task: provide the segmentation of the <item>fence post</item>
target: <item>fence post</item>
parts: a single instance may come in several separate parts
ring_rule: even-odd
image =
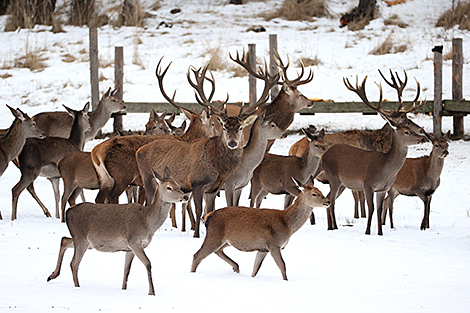
[[[256,96],[257,98],[256,91],[256,79],[253,75],[249,74],[249,99],[250,105],[254,104],[256,101]],[[256,44],[249,44],[249,56],[248,54],[249,60],[249,65],[256,73]]]
[[[463,76],[463,61],[462,42],[462,38],[453,38],[452,43],[452,50],[453,48],[452,57],[452,100],[463,100],[463,84],[462,80]],[[464,120],[462,114],[454,114],[453,118],[454,136],[458,138],[462,138],[464,134]]]
[[[269,72],[272,76],[277,74],[279,70],[277,65],[273,58],[273,57],[278,50],[277,38],[277,34],[270,34],[269,37],[269,49],[270,55]],[[279,92],[279,85],[276,84],[276,85],[271,88],[271,101],[275,99],[278,96]]]
[[[433,132],[434,136],[438,138],[442,136],[442,69],[443,63],[442,59],[443,45],[439,46],[435,46],[432,50],[434,53],[434,93],[433,118]]]
[[[98,43],[97,28],[92,26],[89,30],[89,48],[90,70],[91,97],[92,110],[95,110],[98,104],[99,100],[99,83],[98,68],[99,64],[98,59]]]
[[[123,77],[124,73],[123,66],[124,59],[123,52],[123,46],[115,46],[115,83],[116,95],[122,102],[123,98]],[[123,130],[122,118],[122,114],[113,114],[114,120],[113,128],[115,133],[117,133],[117,130]]]

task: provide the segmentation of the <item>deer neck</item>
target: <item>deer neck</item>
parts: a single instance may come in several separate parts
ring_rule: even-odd
[[[84,151],[83,150],[85,143],[85,134],[84,130],[80,127],[78,120],[78,119],[82,117],[76,116],[73,123],[69,138],[68,139],[75,144],[76,144],[80,151]]]
[[[279,94],[273,101],[270,105],[266,107],[265,111],[265,115],[268,116],[274,113],[278,112],[277,116],[272,120],[276,125],[285,131],[292,123],[294,119],[295,112],[295,108],[289,105],[288,96],[285,91],[281,90]]]
[[[436,154],[434,150],[433,149],[428,159],[426,160],[427,164],[426,168],[428,169],[428,175],[433,181],[437,180],[440,176],[444,165],[444,158],[441,158],[437,155]]]
[[[187,130],[184,134],[179,137],[181,140],[186,141],[190,141],[196,139],[205,137],[205,135],[201,125],[201,122],[199,116],[194,115],[191,120]]]
[[[207,157],[213,160],[219,173],[219,176],[224,178],[223,180],[231,174],[240,163],[243,154],[243,150],[240,146],[236,149],[232,149],[228,148],[227,143],[223,140],[223,136],[221,135],[209,139],[206,144],[206,150],[209,154]]]
[[[21,126],[21,122],[19,119],[15,119],[15,120],[3,138],[0,138],[1,147],[5,154],[8,158],[8,160],[12,160],[18,156],[22,149],[26,141],[25,135]]]
[[[408,150],[408,146],[401,142],[395,132],[392,136],[392,141],[390,150],[386,153],[384,153],[385,159],[385,168],[384,166],[385,173],[395,174],[396,175],[403,165],[405,161],[407,154]]]
[[[315,172],[319,165],[320,161],[320,156],[315,155],[311,150],[310,152],[311,148],[309,144],[309,148],[305,150],[305,151],[301,157],[300,156],[301,162],[301,172],[299,178],[302,182],[306,182],[309,176]]]
[[[157,194],[152,204],[148,207],[149,211],[149,214],[147,218],[147,222],[152,234],[156,232],[163,224],[167,218],[172,205],[171,203],[167,202],[162,199],[161,194],[159,190],[157,190]]]
[[[107,122],[111,117],[111,115],[113,112],[108,109],[104,102],[105,101],[100,101],[96,109],[88,114],[90,120],[91,128],[90,130],[86,132],[88,138],[92,139],[101,128],[104,127]]]
[[[248,169],[253,169],[257,167],[263,160],[268,143],[268,141],[259,129],[258,124],[255,124],[251,129],[249,140],[247,144],[243,149],[242,159],[240,165],[240,167],[236,170],[242,170],[242,166]]]
[[[290,231],[292,235],[294,233],[302,227],[310,216],[313,208],[304,203],[303,196],[301,193],[296,199],[295,202],[283,211],[286,224],[287,224]]]

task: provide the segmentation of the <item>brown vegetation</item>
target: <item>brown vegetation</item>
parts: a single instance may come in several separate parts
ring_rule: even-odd
[[[270,20],[276,18],[283,18],[289,20],[310,20],[314,17],[325,17],[330,15],[329,9],[326,0],[284,0],[281,7],[276,10],[272,13],[267,15],[265,19]]]
[[[470,14],[470,1],[464,1],[466,2],[461,2],[454,8],[449,9],[442,14],[439,18],[436,24],[437,27],[446,27],[444,28],[449,29],[457,25],[458,25],[461,30],[470,30],[470,20],[468,17]]]

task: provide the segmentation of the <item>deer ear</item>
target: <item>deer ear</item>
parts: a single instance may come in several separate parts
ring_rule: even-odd
[[[298,189],[298,190],[302,192],[304,189],[304,187],[302,185],[296,178],[292,177],[291,177],[295,185]]]
[[[90,102],[87,102],[84,107],[82,111],[84,112],[88,112],[90,108]]]
[[[444,136],[446,140],[450,140],[451,133],[450,129]]]
[[[153,175],[155,178],[158,184],[161,184],[163,180],[163,178],[152,168],[151,168]]]
[[[181,129],[185,130],[186,128],[186,120],[184,120],[180,127]]]
[[[173,123],[175,119],[176,113],[172,113],[169,118],[166,119],[167,123],[171,124]],[[167,113],[167,111],[165,111],[165,114],[164,117]]]
[[[398,125],[391,119],[390,119],[385,115],[381,112],[378,112],[383,119],[395,130],[396,130]]]
[[[243,120],[242,125],[244,127],[245,127],[254,123],[256,120],[258,116],[255,114],[248,116],[247,118]]]
[[[22,121],[26,120],[26,118],[22,111],[18,109],[15,109],[11,107],[7,104],[6,105],[10,110],[14,116]]]
[[[325,135],[325,132],[323,128],[322,128],[318,135],[318,137],[324,139]]]
[[[64,105],[63,106],[72,117],[76,116],[75,115],[75,111],[72,109]]]
[[[303,133],[307,136],[306,137],[310,142],[314,140],[315,138],[315,136],[307,130],[304,128],[302,128]]]
[[[166,180],[170,180],[173,176],[168,166],[165,166],[163,173],[163,179]]]

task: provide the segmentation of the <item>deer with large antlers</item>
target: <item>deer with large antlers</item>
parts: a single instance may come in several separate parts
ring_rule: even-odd
[[[214,122],[214,117],[210,115],[209,110],[204,109],[200,112],[182,107],[174,100],[175,96],[170,97],[164,92],[163,85],[163,79],[171,64],[166,69],[162,71],[161,66],[162,57],[156,67],[156,74],[161,92],[167,101],[174,106],[182,111],[190,121],[187,131],[182,136],[160,135],[153,136],[147,135],[138,135],[112,138],[96,146],[91,153],[92,161],[97,173],[100,185],[100,190],[96,199],[96,203],[104,203],[106,199],[111,203],[117,203],[119,195],[130,185],[134,185],[143,186],[139,171],[137,165],[135,155],[136,151],[144,145],[158,139],[164,138],[173,140],[190,141],[200,138],[207,137],[211,137],[219,133],[220,129],[220,124]],[[122,168],[127,168],[123,172]]]
[[[190,195],[181,190],[180,185],[174,181],[174,177],[167,167],[161,176],[155,173],[155,177],[160,181],[158,191],[152,204],[145,206],[138,204],[101,204],[83,203],[73,207],[67,211],[66,220],[71,236],[62,238],[57,265],[53,273],[48,277],[47,282],[59,276],[65,251],[69,248],[74,247],[74,253],[71,264],[71,268],[75,287],[79,287],[78,270],[83,256],[88,249],[94,249],[104,252],[115,252],[122,251],[126,252],[123,284],[121,289],[127,289],[127,282],[133,258],[137,256],[142,262],[147,270],[149,285],[149,295],[155,295],[151,270],[151,264],[144,250],[150,243],[155,232],[159,229],[166,219],[172,203],[187,202]]]
[[[253,123],[253,117],[259,104],[266,101],[267,93],[263,93],[262,99],[247,108],[242,108],[237,116],[229,116],[226,111],[212,105],[211,100],[215,87],[214,77],[206,78],[207,66],[200,69],[190,68],[196,80],[192,81],[188,70],[188,79],[191,85],[197,91],[196,98],[201,105],[211,108],[223,127],[222,133],[218,136],[210,138],[204,138],[190,142],[161,139],[150,143],[139,149],[136,154],[138,165],[147,195],[147,201],[153,198],[156,187],[150,175],[153,170],[160,173],[166,165],[171,170],[182,174],[175,179],[181,184],[183,189],[192,190],[195,204],[196,218],[194,237],[199,237],[199,224],[202,214],[202,204],[205,192],[207,193],[206,202],[209,212],[213,210],[216,195],[227,177],[231,175],[240,163],[243,152],[242,143],[243,128],[248,124]],[[213,87],[210,97],[206,97],[203,85],[205,80],[210,81]],[[269,90],[276,80],[272,80],[265,89]]]
[[[366,234],[370,235],[371,222],[374,209],[374,194],[376,194],[377,204],[378,234],[383,236],[381,219],[384,198],[386,193],[391,187],[406,158],[408,146],[424,142],[428,139],[424,136],[417,133],[409,126],[399,124],[388,118],[385,112],[381,107],[382,101],[382,88],[379,84],[380,95],[378,105],[374,106],[368,101],[365,91],[366,76],[359,88],[358,80],[354,88],[346,77],[344,81],[347,88],[357,94],[365,104],[375,109],[390,125],[394,130],[392,137],[390,150],[386,153],[378,151],[368,151],[344,144],[337,144],[328,149],[321,158],[320,165],[313,177],[324,171],[330,185],[330,192],[329,197],[331,204],[327,210],[328,222],[328,229],[337,229],[334,211],[336,199],[345,188],[364,192],[368,207],[368,218]],[[416,100],[409,106],[415,106],[419,95],[420,88],[418,83]],[[423,102],[417,105],[422,106]]]
[[[403,166],[398,173],[397,177],[385,200],[383,215],[383,224],[385,224],[387,211],[389,211],[390,217],[390,227],[393,228],[393,202],[398,195],[417,196],[424,202],[424,215],[421,223],[420,230],[426,230],[429,226],[430,207],[432,196],[440,184],[440,177],[444,164],[445,157],[449,154],[448,149],[450,137],[450,130],[445,136],[437,138],[430,134],[428,134],[432,141],[433,147],[430,155],[417,158],[407,158]]]
[[[386,122],[382,128],[375,130],[351,130],[335,133],[325,134],[325,140],[329,146],[342,143],[366,150],[386,152],[390,150],[394,129]],[[424,134],[422,127],[418,125],[408,118],[406,114],[416,112],[421,106],[414,106],[404,107],[402,98],[402,94],[408,79],[405,71],[404,74],[404,80],[400,79],[397,73],[390,72],[391,79],[388,81],[379,69],[379,74],[389,86],[397,90],[399,105],[396,110],[388,110],[382,109],[382,113],[389,119],[398,124],[409,126],[417,133]],[[353,196],[355,200],[354,213],[354,218],[359,218],[359,202],[361,209],[361,217],[366,217],[365,208],[365,201],[363,193],[359,191],[352,190]],[[289,155],[301,156],[304,152],[308,144],[307,138],[303,138],[290,147]],[[316,178],[327,183],[327,179],[321,175]],[[286,206],[291,200],[289,195],[286,195]],[[417,100],[417,97],[413,102],[414,104]]]
[[[287,76],[287,70],[290,64],[289,61],[285,65],[277,52],[273,57],[277,65],[281,70],[282,82],[278,82],[275,84],[281,84],[282,87],[277,97],[268,105],[259,106],[258,113],[265,112],[266,116],[277,113],[277,114],[273,122],[284,131],[293,123],[295,113],[302,109],[312,107],[314,103],[297,90],[298,86],[311,82],[313,78],[313,73],[310,69],[306,79],[302,79],[305,72],[304,64],[301,64],[301,71],[297,78],[290,80]],[[267,76],[262,74],[268,72],[266,63],[264,71],[259,68],[255,70],[249,65],[248,56],[243,50],[242,56],[237,52],[235,57],[230,56],[231,59],[242,67],[255,77],[269,83],[269,80],[274,78],[276,76]],[[268,152],[274,142],[274,140],[270,140],[266,150]],[[265,88],[262,93],[269,92],[270,91]]]

